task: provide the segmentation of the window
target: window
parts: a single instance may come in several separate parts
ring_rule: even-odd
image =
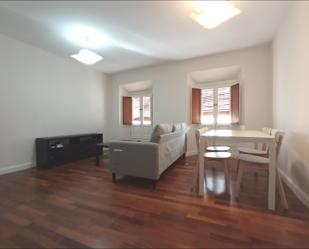
[[[143,96],[143,113],[142,111],[143,123],[145,125],[151,125],[151,97],[149,96]]]
[[[217,107],[217,123],[220,124],[230,124],[231,122],[231,88],[229,87],[224,87],[222,88],[218,88]]]
[[[201,120],[202,124],[214,124],[212,125],[221,124],[231,124],[231,87],[219,87],[217,88],[212,88],[202,89],[202,104],[201,111],[202,109]]]
[[[152,123],[152,99],[150,95],[144,95],[140,96],[124,96],[122,97],[123,107],[123,124],[126,125],[151,125]]]
[[[132,111],[133,109],[132,116],[132,123],[135,125],[141,125],[141,98],[139,97],[133,97],[132,100]]]
[[[239,123],[240,119],[239,92],[239,85],[238,83],[231,86],[222,86],[202,89],[198,88],[192,88],[192,124],[202,124],[213,125],[222,124],[220,125],[229,124],[235,124]]]
[[[151,105],[151,96],[136,96],[132,97],[132,124],[135,125],[151,125],[152,121],[151,112],[152,114]]]

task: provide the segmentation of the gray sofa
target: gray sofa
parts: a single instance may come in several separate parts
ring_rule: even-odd
[[[185,155],[187,144],[186,134],[188,129],[185,123],[179,123],[174,125],[168,124],[160,124],[155,126],[154,128],[149,142],[141,141],[116,140],[109,142],[110,152],[110,163],[109,168],[113,175],[113,182],[116,178],[116,174],[127,175],[151,179],[154,187],[156,182],[160,177],[161,174],[180,157]]]

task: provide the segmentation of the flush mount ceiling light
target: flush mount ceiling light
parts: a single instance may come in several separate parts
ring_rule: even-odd
[[[78,26],[71,27],[67,33],[67,38],[71,41],[80,46],[90,48],[100,48],[107,44],[107,37],[98,31],[92,28],[86,26],[76,25]]]
[[[198,5],[197,6],[196,10],[191,14],[191,18],[207,29],[212,29],[231,18],[239,14],[241,11],[235,7],[228,1],[199,1],[194,3]]]
[[[70,56],[82,63],[90,65],[94,64],[103,59],[103,57],[87,49],[81,49],[78,54],[74,54]]]

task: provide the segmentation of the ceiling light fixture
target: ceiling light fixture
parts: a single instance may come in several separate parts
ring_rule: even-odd
[[[231,18],[239,14],[240,14],[241,11],[235,7],[228,1],[199,1],[194,3],[198,5],[197,6],[196,10],[191,14],[191,18],[207,29],[212,29]]]
[[[80,46],[90,48],[100,48],[107,44],[107,37],[98,31],[92,28],[85,26],[79,25],[73,26],[75,27],[70,28],[69,32],[67,32],[67,38],[71,41]]]
[[[78,54],[74,54],[70,56],[82,63],[90,65],[94,64],[103,59],[103,57],[87,49],[81,49]]]

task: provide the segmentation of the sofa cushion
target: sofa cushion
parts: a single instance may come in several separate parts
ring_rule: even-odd
[[[173,125],[169,124],[159,124],[155,126],[152,132],[151,139],[150,137],[150,142],[158,143],[160,139],[160,136],[164,134],[171,133],[173,129]]]

